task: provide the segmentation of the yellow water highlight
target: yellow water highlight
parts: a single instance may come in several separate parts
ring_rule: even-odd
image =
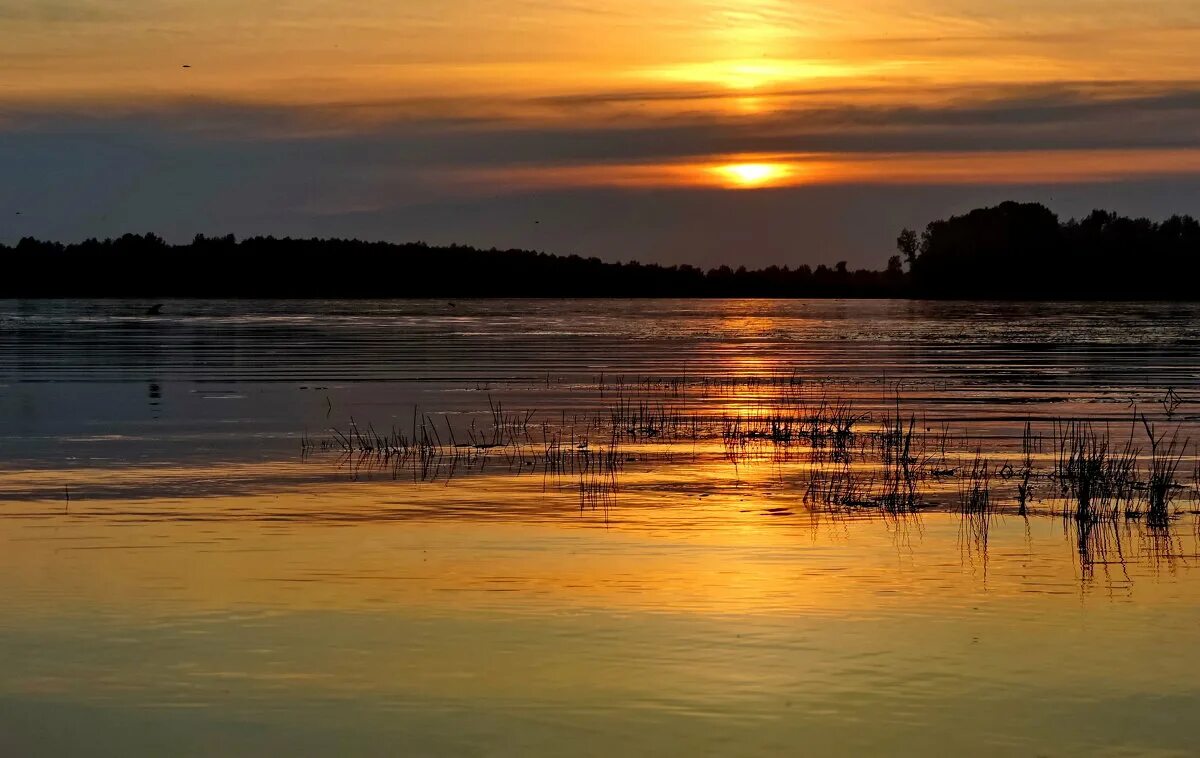
[[[988,555],[963,542],[957,514],[938,512],[895,517],[810,511],[794,495],[771,496],[752,486],[770,465],[744,466],[745,486],[714,489],[685,465],[653,484],[699,485],[672,495],[639,496],[646,483],[633,476],[614,500],[611,514],[576,507],[569,497],[546,502],[543,510],[558,512],[549,520],[515,502],[532,494],[518,486],[503,490],[463,483],[475,495],[493,498],[479,510],[433,512],[419,501],[446,486],[399,490],[396,482],[327,489],[319,499],[284,493],[178,502],[152,500],[63,513],[9,518],[0,523],[0,593],[12,613],[39,615],[106,607],[143,618],[253,605],[275,610],[366,609],[383,600],[390,606],[462,614],[503,603],[509,612],[571,607],[640,612],[771,614],[877,612],[890,608],[918,613],[957,612],[986,592],[991,600],[1046,594],[1043,604],[1077,603],[1080,595],[1119,593],[1149,604],[1200,589],[1186,572],[1182,584],[1161,581],[1185,569],[1197,546],[1192,520],[1179,523],[1168,534],[1170,553],[1156,557],[1147,531],[1133,523],[1104,526],[1118,536],[1096,576],[1081,577],[1073,538],[1054,518],[995,517]],[[391,520],[397,509],[410,511],[412,518]],[[505,588],[519,592],[502,598],[491,593]]]
[[[258,724],[278,745],[295,727],[268,726],[282,714],[309,733],[348,725],[365,739],[471,748],[526,731],[525,719],[536,718],[537,755],[567,753],[577,731],[561,734],[552,724],[564,721],[613,749],[630,732],[642,743],[669,742],[703,753],[727,740],[726,729],[752,725],[738,741],[755,755],[800,740],[831,756],[848,743],[873,753],[929,755],[928,734],[962,747],[969,741],[1057,744],[1073,755],[1142,697],[1189,700],[1200,655],[1194,645],[1161,646],[1162,638],[1187,640],[1199,622],[1200,586],[1185,560],[1154,562],[1137,524],[1121,525],[1125,566],[1110,558],[1091,580],[1080,579],[1072,539],[1051,520],[1003,519],[992,526],[990,559],[963,544],[957,516],[943,513],[902,519],[771,516],[757,496],[729,492],[709,498],[679,495],[674,510],[631,494],[623,499],[624,523],[609,526],[587,514],[557,523],[465,519],[353,524],[109,519],[96,514],[0,520],[0,598],[6,610],[0,636],[6,655],[0,698],[49,704],[45,714],[0,716],[9,744],[35,744],[70,708],[93,708],[88,732],[138,747],[146,732],[125,727],[134,718],[159,725],[168,709],[195,710],[208,723]],[[404,491],[394,482],[328,492],[320,499],[331,512],[361,512],[448,488]],[[1006,727],[1002,737],[956,728],[956,703],[983,698]],[[1190,739],[1185,721],[1170,720],[1152,733],[1123,733],[1136,745]],[[264,504],[217,497],[190,506],[239,513]],[[896,722],[868,717],[916,696],[924,702]],[[1195,535],[1185,523],[1175,535],[1180,553],[1195,553]],[[445,710],[472,714],[458,729],[447,729]],[[1074,727],[1075,707],[1087,714],[1082,738]],[[173,727],[176,740],[195,740],[185,723]],[[491,718],[501,726],[477,732]]]

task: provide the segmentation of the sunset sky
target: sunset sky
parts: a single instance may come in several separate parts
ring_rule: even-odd
[[[152,230],[179,242],[202,233],[319,235],[528,247],[620,259],[747,264],[850,261],[854,265],[882,265],[899,228],[1007,198],[1043,201],[1065,216],[1099,207],[1156,217],[1200,210],[1200,4],[1192,0],[933,0],[877,1],[689,0],[293,0],[270,3],[247,0],[0,0],[0,241],[31,235],[66,240]]]

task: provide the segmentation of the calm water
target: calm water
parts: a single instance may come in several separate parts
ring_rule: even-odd
[[[1200,440],[1200,307],[1162,304],[1031,304],[816,301],[167,302],[160,316],[143,315],[150,303],[116,301],[0,302],[0,700],[0,755],[444,755],[777,754],[1192,755],[1200,692],[1200,614],[1194,441]],[[1167,521],[1137,513],[1085,523],[1060,515],[1073,499],[1050,474],[1057,459],[1055,419],[1085,419],[1117,449],[1129,442],[1149,466],[1142,416],[1179,450]],[[899,408],[923,442],[914,507],[891,513],[877,502],[887,481],[876,459],[885,420]],[[836,407],[855,420],[849,443],[759,433],[788,410],[821,415]],[[989,463],[991,503],[984,514],[961,514],[975,457]],[[1028,513],[1018,514],[1016,495],[1026,422],[1037,437]],[[385,437],[416,452],[363,451],[353,428],[368,440]]]

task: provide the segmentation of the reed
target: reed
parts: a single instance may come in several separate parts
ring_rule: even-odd
[[[1113,437],[1107,424],[1061,419],[1044,423],[1045,437],[1031,420],[1020,428],[1019,458],[997,466],[984,455],[995,442],[953,433],[947,423],[933,424],[905,409],[899,393],[872,411],[859,410],[852,401],[786,376],[762,379],[772,392],[756,401],[739,401],[737,411],[721,413],[720,404],[699,406],[677,401],[700,387],[707,391],[733,380],[700,378],[601,378],[607,402],[588,412],[513,410],[489,395],[486,409],[472,414],[432,413],[413,407],[409,427],[382,430],[351,417],[346,427],[330,427],[325,437],[300,436],[301,455],[336,452],[353,472],[388,469],[393,476],[427,480],[483,470],[487,466],[520,473],[540,472],[549,477],[571,477],[583,493],[606,488],[613,491],[624,462],[638,460],[643,468],[681,456],[679,442],[714,442],[712,447],[692,445],[691,459],[732,462],[741,481],[741,466],[768,461],[779,484],[793,482],[811,507],[827,509],[875,509],[888,514],[911,512],[930,506],[949,506],[972,518],[994,512],[1000,497],[1021,515],[1030,515],[1042,481],[1058,488],[1054,511],[1078,521],[1146,518],[1157,524],[1171,518],[1172,502],[1186,490],[1177,480],[1191,442],[1177,428],[1161,432],[1146,415],[1134,416],[1128,437]],[[1200,499],[1200,463],[1196,463],[1189,498]]]
[[[1019,515],[1024,516],[1028,515],[1028,504],[1031,492],[1031,481],[1033,474],[1033,455],[1035,444],[1031,422],[1026,421],[1022,436],[1022,460],[1019,474],[1020,480],[1017,485],[1018,511]]]
[[[960,541],[964,546],[969,545],[986,560],[991,523],[993,515],[991,489],[992,467],[990,461],[982,455],[982,449],[977,449],[969,465],[963,464],[964,476],[959,480],[958,495],[958,510],[960,517]]]
[[[965,475],[961,478],[959,486],[958,508],[960,513],[967,515],[986,514],[991,512],[991,485],[992,469],[989,459],[983,456],[981,449],[977,449],[969,467],[965,469]]]
[[[1168,437],[1166,432],[1157,433],[1154,425],[1143,415],[1141,420],[1150,443],[1149,466],[1146,484],[1147,500],[1147,520],[1154,524],[1165,524],[1170,518],[1170,506],[1176,487],[1175,476],[1180,466],[1188,444],[1187,440],[1180,441],[1178,428],[1174,430]]]
[[[885,415],[879,436],[883,489],[878,499],[882,508],[890,512],[910,511],[916,509],[919,500],[917,485],[919,459],[916,457],[914,445],[917,427],[915,414],[910,414],[906,421],[902,414],[899,397],[897,395],[894,414]]]
[[[1120,448],[1113,448],[1107,429],[1102,433],[1090,422],[1074,421],[1055,421],[1058,456],[1053,474],[1058,481],[1063,494],[1070,496],[1064,507],[1064,515],[1072,515],[1078,520],[1092,520],[1117,516],[1123,505],[1127,513],[1133,513],[1133,494],[1137,485],[1137,463],[1141,452],[1132,445],[1132,437]],[[1073,505],[1073,512],[1066,508]]]

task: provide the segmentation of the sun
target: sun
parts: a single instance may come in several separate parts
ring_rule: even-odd
[[[791,173],[790,169],[786,164],[770,163],[737,163],[717,166],[712,169],[714,173],[721,177],[728,186],[744,188],[750,188],[768,186],[780,182]]]

